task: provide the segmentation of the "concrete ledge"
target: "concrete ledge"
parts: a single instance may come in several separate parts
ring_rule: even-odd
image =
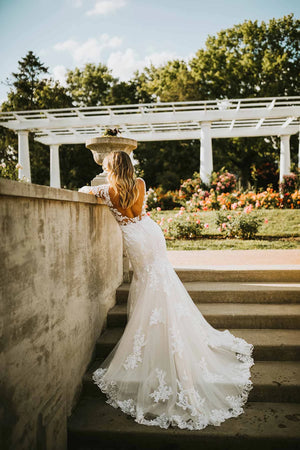
[[[14,181],[0,178],[0,195],[6,196],[10,196],[43,199],[61,201],[86,203],[93,204],[105,205],[103,200],[92,195],[79,192],[71,190],[55,188],[47,186],[23,182]]]

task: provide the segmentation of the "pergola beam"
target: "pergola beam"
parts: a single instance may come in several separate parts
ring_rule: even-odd
[[[243,127],[231,129],[215,129],[211,128],[211,138],[229,138],[238,137],[277,136],[289,134],[296,134],[299,130],[299,126],[290,126],[284,129],[280,126],[264,127],[259,129]],[[139,132],[135,131],[123,133],[122,136],[135,139],[141,142],[151,141],[178,140],[187,140],[200,139],[201,130],[200,127],[196,130],[191,129],[186,131],[179,130],[161,131],[155,131]],[[76,134],[72,135],[59,135],[36,137],[35,140],[46,145],[57,144],[84,144],[87,139],[91,138],[92,134]],[[94,136],[99,135],[99,131],[95,131]]]
[[[257,120],[271,118],[285,118],[288,116],[300,117],[300,106],[290,107],[274,108],[271,110],[259,108],[247,110],[201,111],[189,111],[172,113],[166,112],[161,112],[144,114],[140,113],[134,114],[113,114],[99,115],[91,117],[85,117],[55,118],[33,119],[9,120],[5,122],[1,122],[1,113],[0,116],[0,124],[14,130],[21,130],[52,129],[99,126],[110,127],[134,124],[135,125],[148,123],[157,124],[161,123],[186,122],[190,121],[207,122],[241,120]]]

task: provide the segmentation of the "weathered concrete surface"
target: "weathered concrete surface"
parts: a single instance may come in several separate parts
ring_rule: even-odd
[[[0,276],[1,284],[1,322],[0,326],[1,344],[0,370],[1,374],[1,394],[0,419],[2,426],[0,433],[0,449],[21,450],[58,450],[66,448],[66,419],[78,397],[83,375],[91,358],[96,341],[105,324],[107,311],[115,304],[115,291],[122,281],[122,239],[120,229],[106,206],[93,196],[70,191],[4,180],[0,180],[1,260]]]
[[[300,407],[296,403],[273,403],[248,402],[245,407],[245,413],[235,418],[227,420],[218,427],[209,426],[202,430],[194,431],[170,427],[166,430],[158,427],[142,425],[135,422],[133,417],[125,414],[119,409],[115,409],[106,403],[105,397],[92,397],[86,396],[81,398],[79,403],[69,422],[69,450],[97,450],[101,449],[120,450],[167,450],[171,449],[182,450],[192,450],[196,449],[215,450],[295,450],[300,448],[299,435]]]

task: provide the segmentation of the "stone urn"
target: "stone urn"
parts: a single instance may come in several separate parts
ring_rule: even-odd
[[[95,161],[97,164],[102,165],[104,159],[110,152],[115,151],[125,151],[129,156],[137,146],[137,141],[133,139],[126,138],[114,136],[103,136],[101,137],[95,137],[90,139],[86,141],[86,147],[91,150]],[[91,181],[91,185],[93,186],[101,184],[107,184],[107,178],[106,180],[107,172],[103,171],[98,175]]]

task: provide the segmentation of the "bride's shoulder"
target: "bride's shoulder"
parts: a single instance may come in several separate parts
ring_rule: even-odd
[[[142,185],[146,186],[146,184],[143,178],[139,177],[136,179],[139,184]]]

